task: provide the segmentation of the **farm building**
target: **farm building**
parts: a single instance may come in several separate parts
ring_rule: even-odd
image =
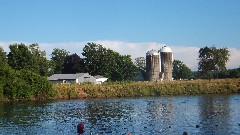
[[[53,83],[81,83],[90,82],[96,84],[100,84],[107,80],[107,78],[100,76],[96,76],[99,78],[96,78],[92,76],[87,73],[79,73],[75,74],[55,74],[49,77],[48,80],[52,82]]]
[[[146,53],[146,65],[147,81],[151,81],[166,80],[172,80],[172,76],[173,60],[173,55],[172,51],[169,47],[165,46],[158,51],[154,50],[151,50]]]
[[[93,77],[96,79],[96,84],[101,84],[106,81],[108,80],[108,78],[98,75]]]

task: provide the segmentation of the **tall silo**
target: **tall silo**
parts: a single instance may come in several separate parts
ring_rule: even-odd
[[[161,59],[160,57],[161,60],[160,75],[163,80],[172,80],[172,76],[173,60],[173,55],[172,51],[169,47],[165,46],[164,47],[163,46],[161,50],[160,48],[160,55]]]
[[[160,64],[160,57],[159,53],[155,50],[151,50],[147,52],[146,55],[146,66],[147,80],[150,81],[155,81],[159,80]]]

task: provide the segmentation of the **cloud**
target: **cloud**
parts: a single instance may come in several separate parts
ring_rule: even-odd
[[[229,60],[227,64],[227,68],[236,68],[240,67],[240,60],[239,62],[240,58],[240,49],[232,48],[227,49],[230,51],[230,55]]]
[[[195,71],[199,70],[198,69],[197,67],[198,61],[198,52],[200,48],[196,47],[192,47],[180,46],[172,46],[172,47],[170,46],[172,49],[174,55],[174,59],[176,60],[180,60],[181,61],[185,64],[190,68]]]
[[[103,40],[99,40],[97,41],[75,42],[50,43],[39,43],[40,48],[41,50],[45,50],[47,54],[47,57],[50,58],[50,55],[54,48],[64,49],[70,52],[71,53],[76,53],[82,57],[81,53],[85,45],[89,42],[93,42],[97,44],[100,44],[107,48],[109,48],[123,55],[130,55],[133,60],[138,57],[145,57],[147,51],[152,50],[150,49],[158,50],[164,46],[167,46],[165,45],[167,44],[153,42],[139,43],[127,42],[119,41]],[[181,45],[178,46],[174,45],[167,45],[168,46],[172,49],[174,57],[174,59],[182,61],[185,64],[190,68],[195,71],[197,71],[198,56],[198,52],[200,48],[192,46],[192,47]],[[238,68],[240,65],[239,59],[240,57],[240,49],[234,48],[228,48],[230,52],[230,56],[229,61],[227,64],[227,68]],[[1,42],[0,40],[0,46],[2,46],[7,53],[9,51],[8,47],[10,44],[17,43],[21,43],[19,42]],[[23,42],[26,44],[31,44],[29,43]]]

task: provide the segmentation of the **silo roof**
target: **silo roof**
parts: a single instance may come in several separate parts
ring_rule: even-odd
[[[157,53],[159,52],[155,50],[151,50],[147,52],[147,55],[160,55]]]
[[[164,47],[163,46],[161,50],[160,48],[160,52],[171,52],[173,51],[169,48],[171,47],[165,46]]]

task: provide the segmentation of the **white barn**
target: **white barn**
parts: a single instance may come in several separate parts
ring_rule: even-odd
[[[100,75],[94,77],[90,75],[88,74],[90,73],[79,73],[75,74],[55,74],[49,77],[48,80],[52,82],[53,83],[79,83],[77,84],[88,82],[95,84],[100,84],[106,81],[108,78],[102,76],[98,76]]]

